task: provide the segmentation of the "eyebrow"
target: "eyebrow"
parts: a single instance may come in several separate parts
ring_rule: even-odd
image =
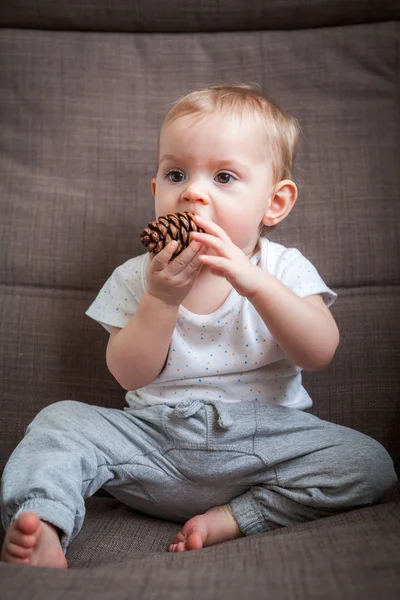
[[[231,165],[235,168],[240,169],[238,170],[243,170],[248,173],[250,172],[250,169],[245,165],[236,160],[232,159],[220,159],[213,161],[209,162],[217,166]],[[167,160],[171,160],[179,162],[185,159],[184,157],[176,156],[169,154],[164,154],[160,161],[160,164]]]

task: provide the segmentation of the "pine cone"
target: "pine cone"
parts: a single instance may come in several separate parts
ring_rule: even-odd
[[[153,252],[157,254],[172,240],[178,240],[178,246],[173,255],[172,258],[176,257],[189,243],[189,231],[195,231],[204,232],[204,230],[197,226],[193,220],[193,214],[190,212],[179,212],[160,217],[158,221],[153,221],[148,223],[148,227],[143,230],[141,234],[141,243],[147,248],[148,252]]]

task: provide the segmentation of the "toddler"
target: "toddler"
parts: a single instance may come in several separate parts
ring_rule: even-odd
[[[177,244],[171,241],[158,255],[144,253],[116,268],[86,313],[110,333],[105,357],[110,372],[127,392],[125,410],[98,407],[72,401],[57,402],[43,409],[28,427],[26,434],[9,459],[2,479],[2,520],[6,533],[1,559],[22,564],[66,567],[65,550],[83,526],[86,499],[102,487],[120,501],[146,514],[184,524],[168,551],[193,550],[239,537],[320,518],[377,502],[397,481],[391,458],[381,444],[362,433],[320,419],[304,411],[312,406],[312,400],[302,384],[301,371],[326,369],[334,356],[339,340],[338,329],[329,309],[336,297],[313,266],[298,250],[270,241],[263,233],[287,217],[297,199],[297,188],[291,177],[298,136],[297,122],[258,91],[247,85],[221,85],[202,89],[185,96],[172,107],[161,126],[157,174],[151,183],[156,218],[169,213],[191,211],[202,232],[191,233],[189,246],[171,260]]]

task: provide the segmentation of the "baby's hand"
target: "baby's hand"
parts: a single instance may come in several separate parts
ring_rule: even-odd
[[[190,239],[200,242],[207,248],[214,250],[218,256],[204,254],[200,257],[200,261],[204,264],[209,266],[210,270],[214,273],[224,275],[240,295],[251,298],[258,288],[260,279],[260,269],[250,261],[250,260],[240,248],[234,244],[224,230],[213,222],[194,215],[194,220],[197,225],[206,231],[206,233],[194,232],[190,232]]]
[[[201,253],[205,250],[201,243],[193,240],[174,260],[170,260],[177,247],[177,242],[171,241],[162,251],[155,255],[150,253],[150,258],[151,262],[147,274],[147,288],[148,292],[162,301],[171,306],[179,306],[183,301],[189,292],[195,280],[203,265],[199,258]]]

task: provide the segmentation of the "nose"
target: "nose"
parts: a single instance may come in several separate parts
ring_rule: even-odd
[[[190,182],[185,188],[182,193],[182,201],[196,204],[200,203],[205,205],[209,203],[209,201],[207,193],[203,186],[196,182]]]

